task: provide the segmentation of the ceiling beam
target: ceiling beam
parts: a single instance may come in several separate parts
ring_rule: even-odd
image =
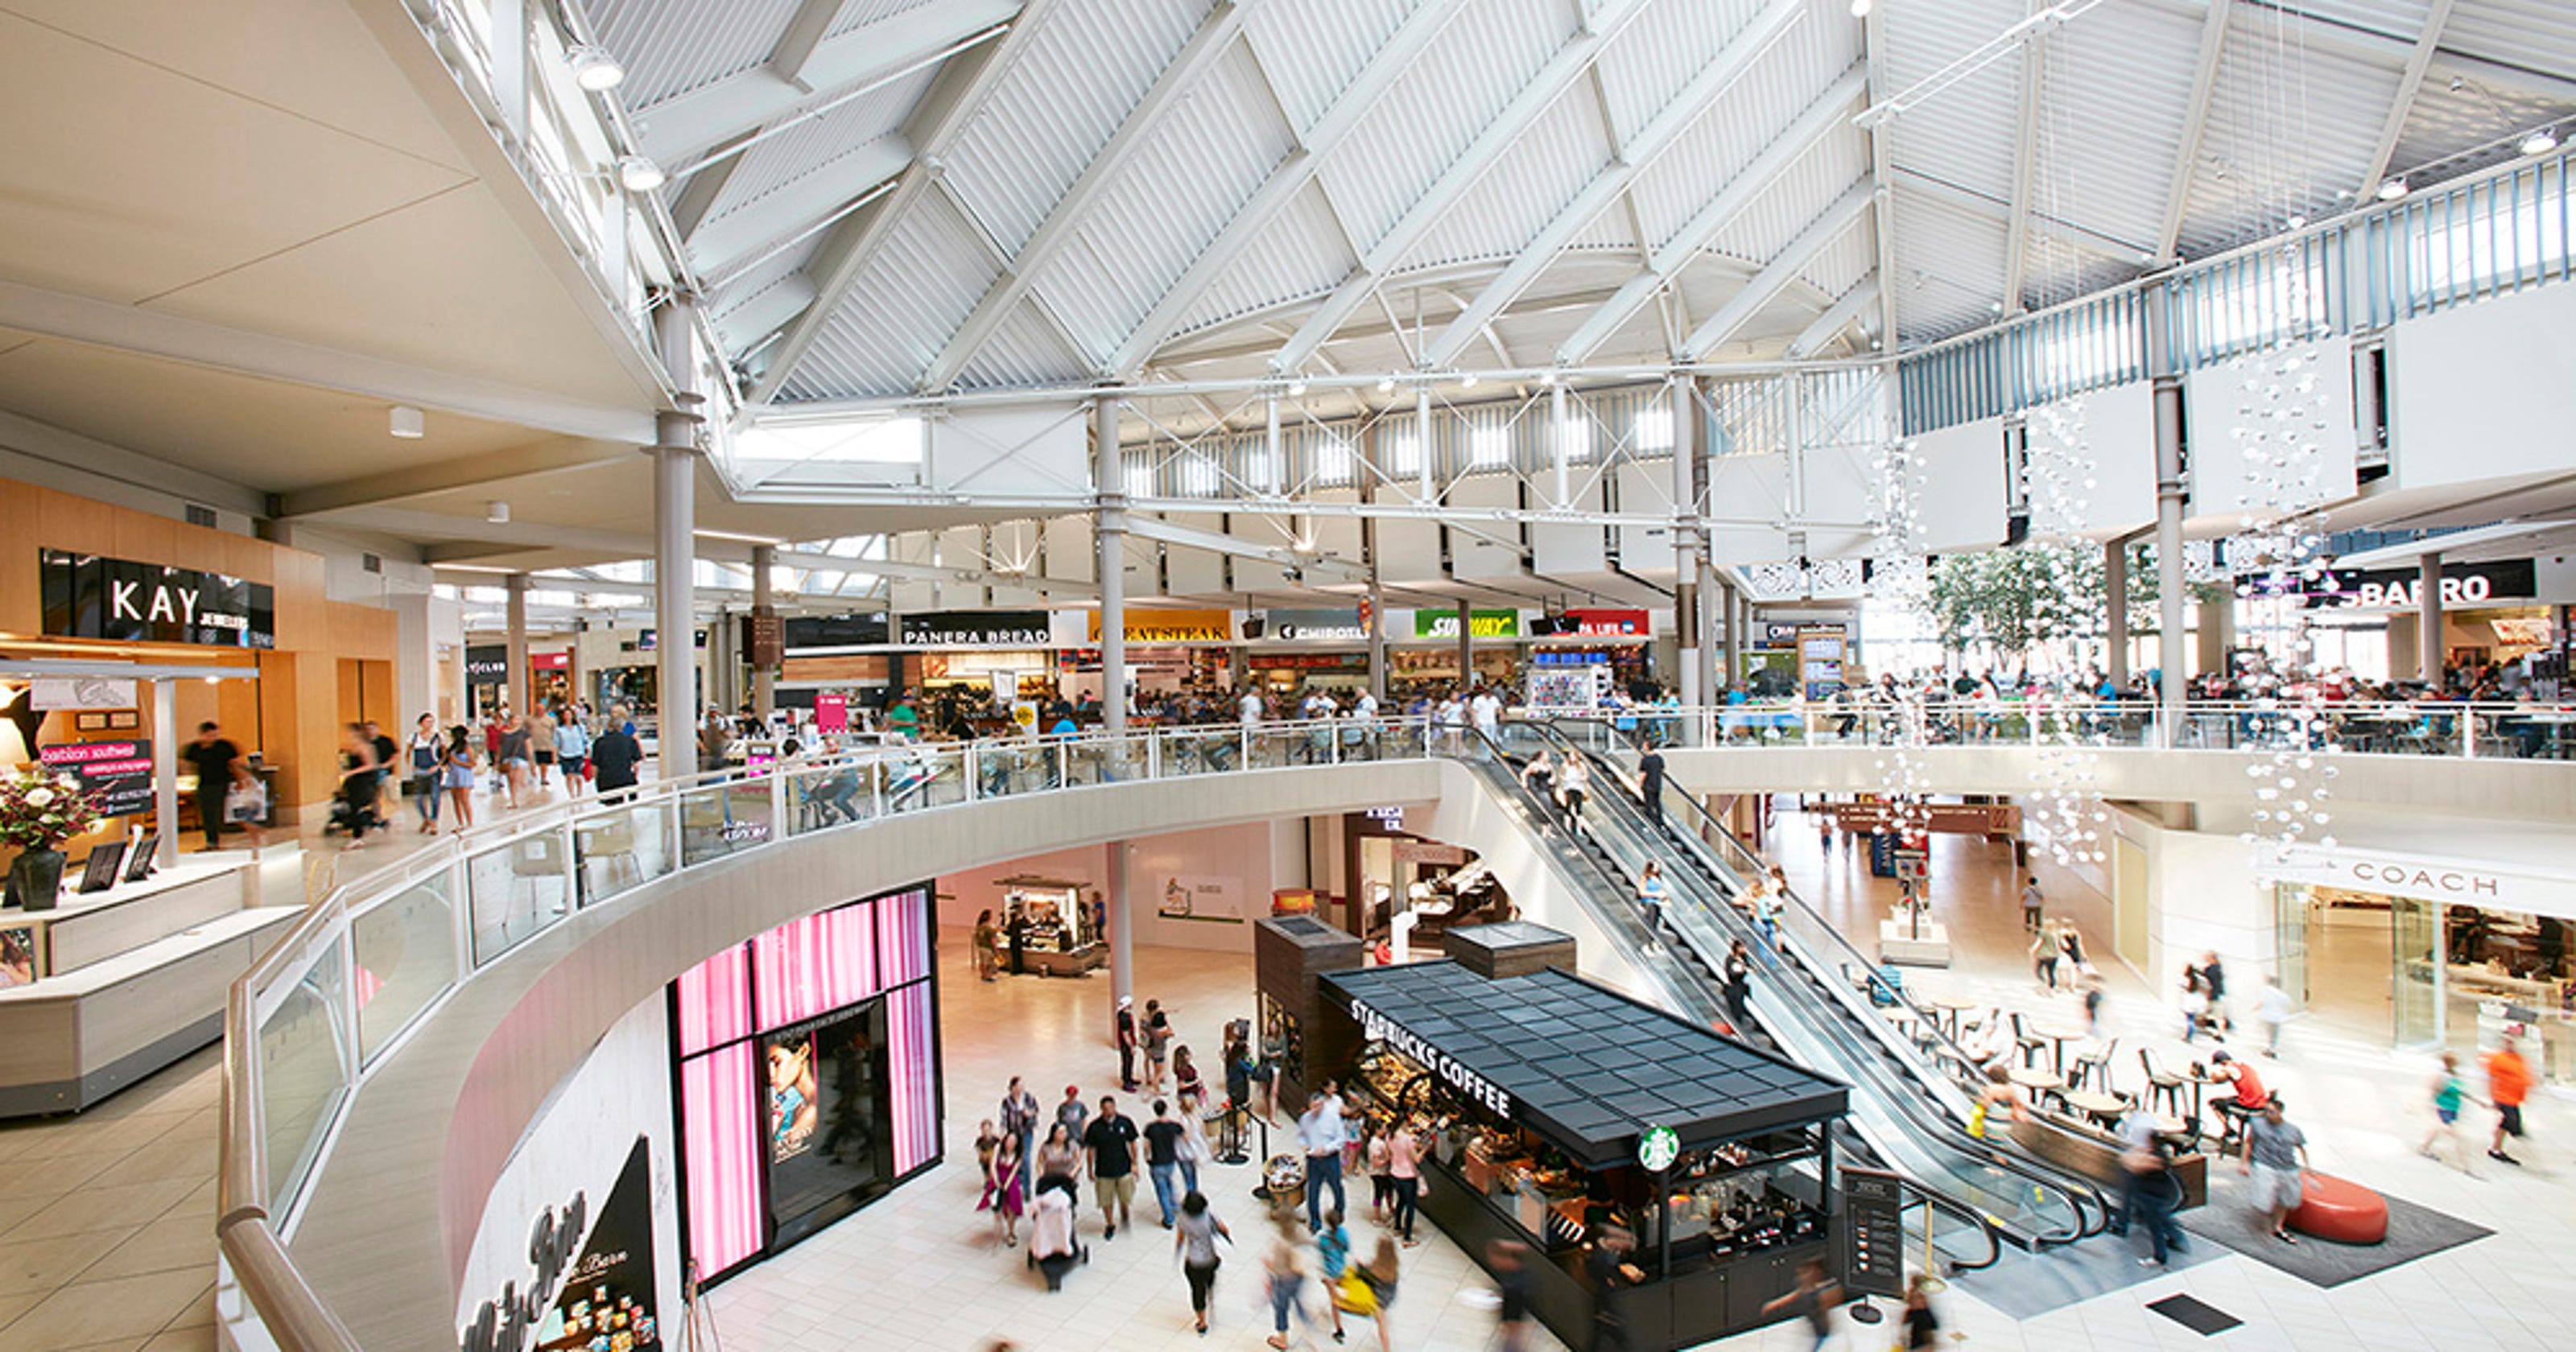
[[[690,242],[712,212],[716,202],[745,158],[741,153],[730,153],[736,142],[718,149],[723,156],[683,180],[670,197],[667,209],[675,231],[685,243]],[[748,136],[736,140],[747,142]]]
[[[2030,267],[2031,226],[2042,146],[2040,135],[2045,87],[2047,28],[2030,31],[2020,44],[2017,125],[2010,201],[2007,208],[2002,313],[2015,316],[2027,310],[2025,295]],[[2047,7],[2047,0],[2030,0],[2031,13],[2038,14]]]
[[[2036,209],[2026,216],[2032,231],[2047,233],[2106,258],[2139,266],[2149,251],[2144,243],[2106,234]],[[1967,210],[2000,224],[2007,222],[2012,204],[1999,197],[1908,168],[1899,167],[1894,181],[1904,188]]]
[[[766,63],[633,112],[644,154],[676,172],[722,145],[815,114],[849,92],[896,77],[949,49],[1014,21],[1021,9],[1015,0],[945,0],[852,30],[821,44],[799,67],[804,83],[791,82]]]
[[[578,440],[519,447],[354,478],[275,495],[273,516],[290,519],[372,507],[463,490],[492,487],[527,479],[622,464],[644,469],[636,446]]]
[[[1033,279],[1074,235],[1090,207],[1128,164],[1163,117],[1216,64],[1241,33],[1244,18],[1254,0],[1219,0],[1141,99],[1131,107],[1116,130],[1054,204],[922,374],[917,386],[925,393],[948,388],[1028,292]]]
[[[1851,287],[1788,345],[1784,356],[1805,357],[1832,340],[1879,302],[1882,287],[1878,275],[1872,274]]]
[[[1308,317],[1272,358],[1273,371],[1292,375],[1374,295],[1388,271],[1490,170],[1554,102],[1594,67],[1607,43],[1646,8],[1643,0],[1612,0],[1587,18],[1495,116],[1487,120],[1466,150],[1449,163],[1385,233],[1360,255],[1360,266]]]
[[[1107,364],[1109,374],[1132,375],[1146,363],[1215,280],[1267,227],[1270,221],[1312,182],[1323,160],[1412,66],[1437,35],[1466,5],[1464,0],[1424,0],[1373,53],[1361,69],[1310,127],[1296,130],[1296,145],[1119,345]]]
[[[2152,266],[2161,267],[2176,263],[2179,237],[2197,176],[2201,148],[2204,141],[2235,0],[2210,0],[2200,36],[2195,75],[2179,150],[2167,193],[2165,212],[2153,253]]]
[[[1555,359],[1564,365],[1582,362],[1647,304],[1718,235],[1737,221],[1785,170],[1797,161],[1820,137],[1849,124],[1845,115],[1851,102],[1866,92],[1867,71],[1855,67],[1829,86],[1781,133],[1774,137],[1668,240],[1650,251],[1644,271],[1624,284],[1578,326],[1558,348]]]
[[[776,43],[766,64],[769,71],[780,79],[810,93],[816,88],[811,76],[814,59],[830,29],[843,7],[843,0],[803,0]]]
[[[1697,362],[1747,324],[1772,297],[1794,280],[1813,258],[1872,207],[1873,185],[1865,180],[1853,184],[1728,301],[1699,325],[1684,342],[1679,357]]]
[[[958,583],[1039,591],[1043,594],[1098,595],[1095,583],[982,569],[976,569],[885,559],[860,559],[803,551],[780,551],[775,558],[775,565],[818,573]]]
[[[1426,348],[1423,363],[1434,370],[1451,366],[1477,334],[1535,282],[1561,251],[1624,193],[1630,183],[1807,13],[1807,0],[1772,0],[1762,12],[1727,39],[1721,51],[1697,69],[1690,81],[1631,137],[1622,157],[1598,172]]]
[[[1224,533],[1180,525],[1164,518],[1139,514],[1128,517],[1128,531],[1137,537],[1233,557],[1267,562],[1284,568],[1343,581],[1366,581],[1369,572],[1364,566],[1316,553],[1301,553],[1284,544],[1263,544]],[[1275,510],[1288,515],[1292,510],[1283,505]]]
[[[1894,118],[1872,123],[1866,131],[1871,156],[1876,240],[1879,344],[1890,354],[1898,349],[1898,289],[1888,281],[1896,276],[1896,201],[1893,154]],[[1872,108],[1893,95],[1885,55],[1884,7],[1873,5],[1864,19],[1865,70],[1869,103]]]
[[[919,153],[897,176],[892,189],[832,227],[808,262],[804,273],[813,284],[813,298],[786,324],[774,350],[749,388],[748,402],[761,405],[773,400],[870,263],[878,256],[892,230],[935,186],[936,172],[928,166],[942,156],[982,106],[1053,0],[1026,0],[1010,30],[997,42],[985,43],[946,61],[921,102],[906,119],[903,134]]]
[[[104,478],[159,494],[178,497],[252,517],[267,515],[268,496],[258,490],[7,411],[0,411],[0,453],[20,456],[83,476]],[[22,476],[36,472],[33,467],[21,471]]]
[[[1279,342],[1273,336],[1207,346],[1178,346],[1156,353],[1156,363],[1165,367],[1262,357],[1276,350]],[[1388,317],[1366,325],[1341,327],[1334,335],[1337,340],[1408,339],[1413,331],[1410,322]],[[1608,288],[1592,288],[1547,297],[1543,305],[1548,311],[1597,306],[1612,294]],[[1192,335],[1191,343],[1219,338],[1234,330],[1230,327]],[[1329,365],[1324,353],[1318,349],[1312,359],[1317,366]],[[1256,321],[1254,327],[1269,333],[1271,321]],[[1433,289],[1432,294],[1445,296],[1450,294],[1445,287]],[[1535,313],[1537,307],[1524,305],[1519,313]]]
[[[2412,37],[2379,29],[2348,18],[2329,18],[2279,0],[2235,0],[2251,8],[2290,14],[2303,21],[2299,41],[2311,51],[2327,52],[2391,70],[2401,70],[2416,44]],[[2442,49],[2433,58],[2431,73],[2458,74],[2477,79],[2497,89],[2508,89],[2563,102],[2576,102],[2576,76],[2469,54],[2453,49]],[[2179,15],[2202,19],[2217,0],[2131,0]]]
[[[901,173],[915,158],[912,145],[897,132],[844,151],[800,178],[704,222],[687,239],[689,258],[701,276],[720,277],[734,273],[773,243],[807,227]]]
[[[2368,171],[2357,186],[2352,200],[2369,203],[2389,171],[2391,161],[2414,108],[2421,85],[2438,52],[2441,37],[2454,5],[2454,0],[2433,0],[2414,46],[2409,55],[2373,151]]]
[[[160,311],[0,281],[0,328],[253,377],[372,398],[569,435],[642,446],[654,440],[654,416],[649,406],[626,408],[590,404],[556,395],[219,325]]]

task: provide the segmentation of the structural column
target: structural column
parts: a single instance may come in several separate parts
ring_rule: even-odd
[[[2129,541],[2124,538],[2105,545],[2104,571],[2106,594],[2107,653],[2105,667],[2106,677],[2115,688],[2125,690],[2129,677],[2130,624],[2128,610],[2128,561]]]
[[[2182,378],[2172,367],[2165,306],[2148,306],[2143,337],[2144,352],[2152,378],[2152,415],[2154,428],[2157,511],[2155,528],[2159,630],[2159,712],[2157,723],[2164,746],[2177,746],[2185,726],[2187,693],[2185,609],[2187,594],[2183,552],[2183,520],[2186,494]]]
[[[2442,571],[2441,554],[2434,552],[2425,554],[2419,559],[2418,602],[2419,670],[2426,685],[2438,693],[2444,683],[2446,650],[2441,589]]]
[[[1724,669],[1718,682],[1708,693],[1711,704],[1721,702],[1726,692],[1740,677],[1742,670],[1742,636],[1743,624],[1740,594],[1729,584],[1724,587],[1722,598],[1724,614],[1723,637]]]
[[[694,735],[699,709],[694,631],[694,498],[703,398],[696,390],[693,298],[675,294],[657,313],[657,336],[667,374],[675,390],[674,408],[658,414],[654,447],[655,517],[654,585],[657,656],[659,770],[666,779],[695,773]]]
[[[1377,519],[1366,515],[1360,521],[1363,552],[1366,558],[1369,578],[1368,603],[1369,610],[1366,626],[1369,692],[1383,705],[1388,699],[1387,653],[1384,614],[1385,610],[1377,534]],[[1361,473],[1363,503],[1376,503],[1379,479],[1376,472],[1381,420],[1372,421],[1362,434],[1366,440]]]
[[[1124,546],[1126,531],[1126,501],[1118,435],[1118,399],[1106,393],[1095,399],[1093,409],[1093,441],[1097,498],[1095,532],[1100,609],[1099,620],[1103,728],[1112,735],[1124,733],[1126,723],[1126,663],[1124,629]],[[1112,906],[1113,914],[1123,910],[1123,897]],[[1112,846],[1112,860],[1119,859],[1118,847]]]
[[[1701,682],[1700,653],[1708,638],[1699,625],[1700,558],[1704,550],[1701,519],[1702,496],[1698,475],[1704,460],[1705,422],[1701,416],[1696,378],[1676,377],[1672,380],[1677,435],[1673,458],[1673,494],[1676,512],[1673,539],[1675,555],[1675,622],[1677,654],[1675,681],[1683,704],[1697,706],[1706,700]]]
[[[525,716],[533,711],[532,691],[533,685],[529,665],[526,606],[530,580],[525,573],[511,573],[505,579],[506,662],[508,669],[504,685],[504,702],[514,713]]]
[[[1457,606],[1459,680],[1462,688],[1471,687],[1475,682],[1475,670],[1473,662],[1472,609],[1470,600],[1461,600]]]
[[[776,553],[775,546],[763,544],[752,547],[751,558],[754,628],[759,628],[776,616],[772,580]],[[757,643],[746,645],[751,671],[751,694],[755,714],[765,721],[774,711],[777,670],[773,664],[762,659],[768,656]]]
[[[1129,905],[1127,881],[1129,844],[1123,841],[1113,841],[1106,845],[1103,888],[1111,982],[1113,1022],[1119,1003],[1132,998],[1134,990],[1133,928]]]
[[[178,734],[174,679],[157,677],[151,681],[155,811],[158,830],[155,863],[160,868],[175,867],[179,859],[179,805],[177,783]]]

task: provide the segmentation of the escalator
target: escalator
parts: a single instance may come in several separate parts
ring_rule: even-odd
[[[2000,1138],[1981,1140],[1966,1133],[1969,1098],[1920,1050],[1871,1009],[1868,993],[1846,974],[1873,970],[1818,917],[1784,915],[1780,947],[1774,952],[1729,899],[1743,889],[1749,856],[1729,858],[1730,837],[1698,838],[1717,825],[1686,794],[1668,794],[1662,823],[1651,822],[1629,785],[1631,772],[1550,724],[1514,722],[1476,748],[1471,760],[1572,878],[1584,884],[1582,904],[1687,1017],[1720,1019],[1719,972],[1730,944],[1740,939],[1762,957],[1749,1006],[1752,1021],[1784,1054],[1852,1086],[1848,1157],[1902,1173],[1923,1198],[1931,1242],[1953,1270],[1992,1263],[1999,1241],[2035,1251],[2100,1232],[2111,1205],[2089,1180],[2063,1174]],[[1557,756],[1588,755],[1595,789],[1582,831],[1570,829],[1557,809],[1521,784],[1517,767],[1542,748]],[[1649,858],[1661,862],[1671,893],[1660,943],[1650,934],[1636,896],[1635,876]],[[1598,725],[1576,725],[1577,734],[1590,739]]]

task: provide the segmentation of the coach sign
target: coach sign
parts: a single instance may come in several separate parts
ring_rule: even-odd
[[[49,549],[41,551],[43,630],[45,635],[119,642],[147,642],[258,649],[275,647],[274,590],[268,585],[210,572]]]
[[[2523,867],[2390,852],[2295,846],[2284,861],[2263,870],[2283,879],[2357,891],[2471,905],[2528,914],[2576,917],[2576,876]]]

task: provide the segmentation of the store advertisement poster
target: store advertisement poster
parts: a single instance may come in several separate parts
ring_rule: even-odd
[[[1233,876],[1179,874],[1165,875],[1158,907],[1160,915],[1168,919],[1194,920],[1224,923],[1242,923],[1245,919],[1242,878]]]
[[[32,924],[0,926],[0,990],[29,985],[35,982],[43,971],[41,946],[44,932],[41,927]]]
[[[638,1136],[575,1264],[569,1269],[535,1345],[547,1349],[583,1349],[587,1352],[643,1352],[660,1347],[656,1300],[648,1140]]]
[[[847,733],[849,727],[848,710],[848,698],[845,694],[826,692],[815,696],[815,723],[818,732],[828,735]]]

